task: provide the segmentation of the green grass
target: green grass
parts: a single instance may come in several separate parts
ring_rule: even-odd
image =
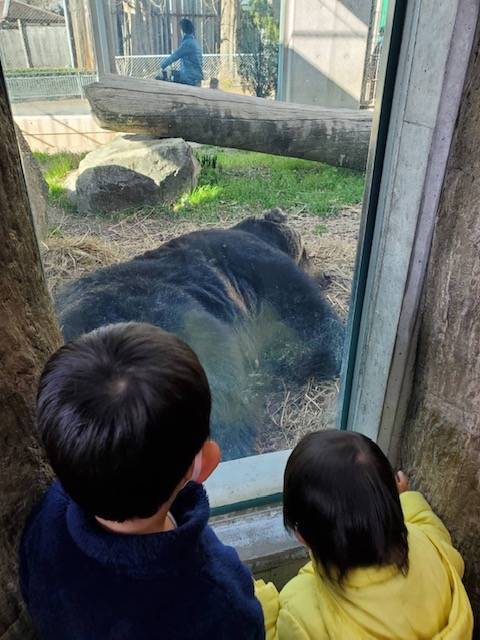
[[[41,167],[49,189],[49,200],[52,204],[67,209],[72,209],[73,206],[68,198],[66,190],[63,185],[65,179],[69,172],[78,168],[79,163],[83,158],[85,154],[76,154],[67,152],[51,154],[40,152],[35,152],[34,155]]]
[[[364,180],[363,174],[314,162],[250,152],[233,152],[208,149],[196,154],[204,165],[198,187],[189,195],[182,198],[175,208],[178,214],[205,220],[216,220],[219,216],[232,217],[241,210],[249,209],[252,213],[274,207],[305,210],[320,216],[326,216],[334,213],[346,206],[359,203],[362,199]],[[212,157],[216,166],[212,167]]]
[[[347,206],[359,203],[362,199],[364,178],[362,173],[314,162],[250,152],[225,150],[207,147],[195,152],[203,167],[197,188],[180,199],[173,208],[176,217],[206,222],[237,218],[249,214],[259,213],[268,208],[279,207],[286,210],[301,210],[323,217],[330,215]],[[69,210],[73,209],[63,185],[68,173],[77,168],[84,155],[65,152],[56,154],[34,153],[40,163],[49,187],[49,196],[51,203]],[[158,215],[172,215],[172,208],[154,207]],[[315,232],[320,235],[326,231],[324,225],[318,224]],[[123,212],[122,217],[129,216],[132,212]]]

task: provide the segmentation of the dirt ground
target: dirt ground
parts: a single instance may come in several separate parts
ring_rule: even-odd
[[[153,248],[172,238],[196,229],[218,226],[228,227],[233,223],[200,224],[185,220],[159,217],[155,212],[144,208],[141,212],[120,220],[96,216],[81,216],[58,210],[51,211],[50,224],[53,229],[41,246],[47,280],[52,294],[64,283],[103,266],[126,260]],[[344,210],[331,217],[324,218],[303,212],[287,211],[289,222],[301,235],[314,269],[323,272],[331,281],[324,294],[343,318],[347,316],[356,250],[360,215],[358,206]],[[304,433],[334,425],[335,405],[338,389],[338,379],[319,383],[312,380],[300,388],[287,388],[268,397],[265,408],[265,422],[257,443],[258,452],[264,452],[292,447]]]

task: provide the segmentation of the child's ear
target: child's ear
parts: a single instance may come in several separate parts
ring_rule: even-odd
[[[221,458],[221,452],[218,444],[215,441],[209,440],[205,442],[202,448],[202,461],[200,473],[196,481],[199,483],[203,483],[214,471],[220,462]]]

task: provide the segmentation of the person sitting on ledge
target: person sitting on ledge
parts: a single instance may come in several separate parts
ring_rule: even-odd
[[[173,80],[176,82],[193,86],[201,86],[201,82],[204,76],[202,69],[203,65],[202,50],[199,43],[194,34],[194,26],[191,20],[184,18],[180,21],[180,26],[183,34],[182,43],[171,55],[162,62],[161,67],[163,71],[179,59],[181,66],[180,70],[173,70]],[[161,79],[158,75],[156,79]]]

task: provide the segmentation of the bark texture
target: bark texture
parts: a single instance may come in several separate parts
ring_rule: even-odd
[[[33,634],[20,599],[17,582],[17,546],[25,519],[49,479],[49,470],[43,459],[33,428],[33,409],[37,379],[47,357],[62,342],[46,287],[12,118],[8,102],[3,72],[0,65],[0,332],[0,496],[0,637],[4,640],[28,640]]]
[[[47,233],[48,221],[48,186],[44,178],[39,164],[33,155],[28,144],[19,127],[15,125],[15,130],[19,147],[28,194],[36,232],[39,240],[43,239]]]
[[[480,179],[480,68],[478,33],[472,58],[443,188],[427,275],[425,307],[420,333],[415,379],[403,445],[403,462],[418,488],[424,492],[449,529],[465,560],[466,566],[465,581],[478,622],[480,610]]]
[[[113,76],[107,76],[101,82],[87,87],[86,93],[96,117],[103,128],[122,132],[143,133],[162,138],[179,138],[198,143],[249,150],[326,162],[331,165],[365,170],[371,127],[371,113],[362,110],[328,109],[280,102],[173,83]]]

